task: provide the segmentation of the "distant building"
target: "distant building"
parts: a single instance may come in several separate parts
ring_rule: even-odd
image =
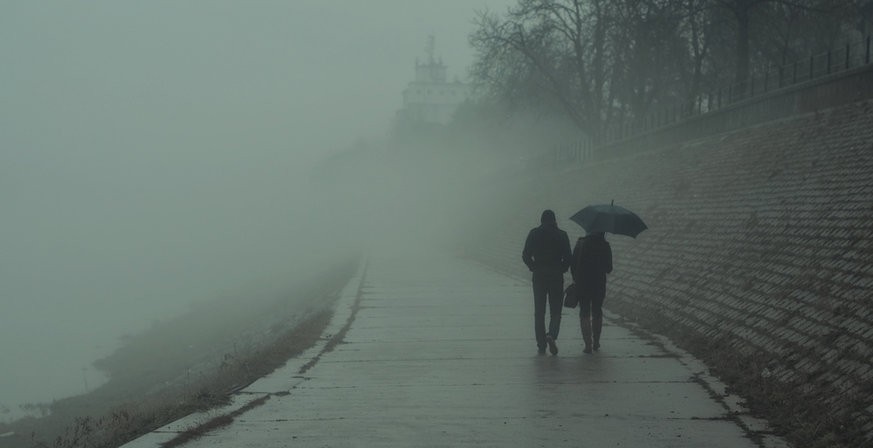
[[[429,36],[426,51],[427,60],[423,63],[416,59],[415,70],[415,77],[403,92],[403,108],[397,112],[398,119],[401,123],[416,124],[447,124],[451,119],[457,107],[467,99],[468,91],[468,86],[456,79],[451,82],[447,82],[447,68],[440,59],[436,59],[434,55],[435,46],[434,37]]]

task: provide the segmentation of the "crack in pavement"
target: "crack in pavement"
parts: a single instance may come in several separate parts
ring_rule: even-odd
[[[238,409],[228,413],[216,416],[205,422],[183,431],[172,432],[168,431],[164,433],[176,433],[175,437],[161,444],[161,448],[173,448],[202,437],[215,430],[230,425],[240,416],[257,407],[261,406],[274,396],[282,397],[290,395],[290,391],[285,390],[276,392],[262,393],[245,393],[251,395],[263,395],[247,403]],[[316,364],[324,354],[331,352],[337,345],[341,343],[356,317],[359,309],[369,264],[369,259],[364,266],[354,302],[352,306],[352,311],[343,327],[337,334],[330,336],[329,340],[318,354],[300,368],[295,378],[300,378],[305,381],[310,379],[302,375]]]

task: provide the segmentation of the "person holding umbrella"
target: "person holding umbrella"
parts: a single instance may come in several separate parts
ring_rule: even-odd
[[[585,346],[583,352],[589,354],[600,349],[600,337],[602,329],[602,307],[606,291],[606,275],[612,272],[612,253],[610,245],[605,239],[605,232],[595,232],[577,240],[573,253],[573,263],[571,267],[571,273],[579,295],[580,317],[580,326]]]
[[[521,259],[532,273],[532,281],[535,310],[535,335],[539,353],[543,355],[547,344],[552,355],[559,353],[556,343],[560,327],[563,298],[563,275],[570,267],[571,255],[569,238],[566,232],[558,228],[555,215],[552,210],[544,210],[541,216],[541,225],[531,230],[526,239]],[[545,309],[548,301],[550,312],[549,331],[545,332]]]
[[[619,206],[615,206],[614,202],[608,205],[593,205],[584,208],[569,218],[587,230],[587,235],[583,238],[579,238],[573,252],[573,262],[571,266],[571,273],[579,296],[580,316],[580,326],[585,346],[583,352],[588,354],[599,350],[602,327],[602,306],[605,298],[607,274],[613,271],[613,263],[611,247],[604,237],[607,232],[635,237],[647,228],[641,218],[632,212]]]

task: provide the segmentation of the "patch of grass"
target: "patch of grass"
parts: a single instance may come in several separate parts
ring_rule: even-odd
[[[270,395],[265,395],[228,414],[218,416],[205,423],[182,432],[172,439],[160,445],[164,448],[172,448],[183,445],[189,441],[199,438],[208,433],[214,430],[231,424],[240,415],[265,403],[270,397]]]
[[[9,424],[0,424],[0,433],[16,432],[0,441],[3,447],[69,448],[86,446],[95,448],[116,447],[189,414],[227,404],[231,394],[274,370],[313,345],[321,336],[332,316],[331,305],[357,268],[359,262],[355,259],[342,264],[281,297],[256,303],[242,299],[213,302],[136,337],[99,365],[111,376],[107,383],[87,394],[57,401],[51,404],[51,414],[43,418],[28,417]]]

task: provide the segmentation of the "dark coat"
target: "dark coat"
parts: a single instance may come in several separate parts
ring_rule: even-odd
[[[604,298],[606,290],[606,275],[613,270],[611,246],[603,237],[598,235],[590,235],[578,240],[573,252],[573,262],[571,266],[571,274],[581,297]]]
[[[561,275],[568,270],[571,260],[571,252],[569,238],[566,232],[558,228],[556,224],[544,224],[531,230],[528,235],[523,249],[522,258],[529,270],[535,274],[554,274]]]

